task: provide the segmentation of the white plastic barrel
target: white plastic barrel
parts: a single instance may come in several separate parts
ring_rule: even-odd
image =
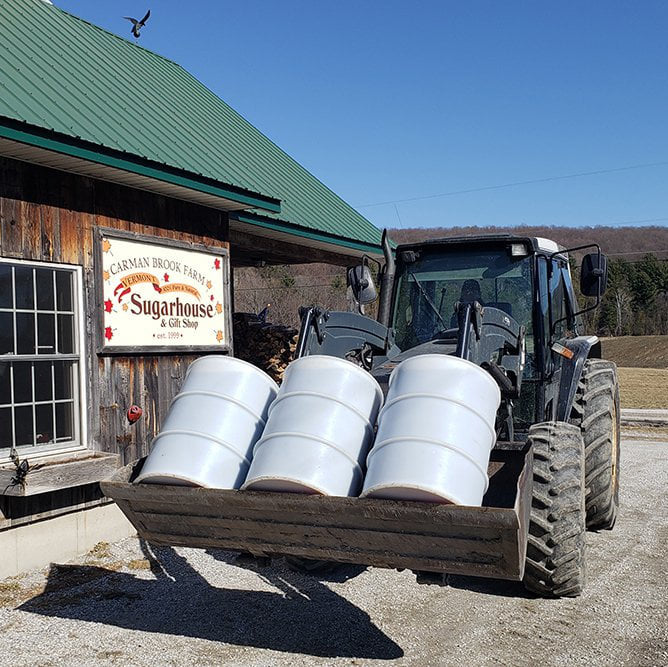
[[[435,354],[411,357],[396,367],[390,378],[387,400],[380,414],[376,439],[368,458],[368,468],[361,496],[366,497],[412,500],[480,506],[488,484],[487,470],[490,452],[495,442],[495,418],[500,402],[500,391],[492,377],[477,365],[457,357]]]
[[[352,362],[330,356],[312,355],[295,360],[287,367],[278,396],[271,406],[263,435],[254,448],[254,456],[243,488],[251,490],[281,491],[343,496],[358,495],[362,485],[364,460],[373,439],[373,428],[378,411],[383,401],[382,391],[374,378]]]
[[[261,435],[266,422],[269,406],[278,393],[278,386],[267,374],[250,364],[234,357],[216,355],[199,358],[189,366],[181,390],[173,400],[161,431],[153,442],[152,449],[136,481],[164,484],[189,485],[227,489],[239,488],[247,474],[254,445]]]

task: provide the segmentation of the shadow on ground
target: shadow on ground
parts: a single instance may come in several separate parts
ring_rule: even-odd
[[[228,552],[210,552],[217,559],[255,572],[281,592],[263,592],[212,587],[186,560],[170,547],[151,547],[141,544],[155,579],[147,580],[130,574],[87,565],[53,565],[44,592],[19,607],[23,611],[47,616],[101,623],[128,629],[198,638],[231,644],[323,657],[341,657],[394,660],[404,655],[403,649],[372,622],[368,614],[318,581],[279,567],[260,568],[251,559],[244,559]]]
[[[447,580],[447,585],[453,588],[471,591],[483,594],[501,597],[515,598],[536,599],[536,595],[526,590],[521,582],[515,581],[486,578],[457,575],[448,575]]]

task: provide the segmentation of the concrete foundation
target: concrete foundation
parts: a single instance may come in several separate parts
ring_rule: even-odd
[[[0,532],[0,579],[16,575],[31,570],[44,568],[53,562],[61,562],[70,560],[86,553],[99,542],[113,542],[135,534],[135,530],[114,502],[104,505],[9,529]]]

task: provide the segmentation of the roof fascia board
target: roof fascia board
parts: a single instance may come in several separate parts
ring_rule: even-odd
[[[257,208],[276,213],[281,211],[280,200],[260,193],[244,193],[227,186],[213,185],[187,176],[183,176],[149,164],[113,155],[109,153],[87,148],[70,139],[66,141],[47,136],[48,130],[38,133],[15,127],[4,117],[0,122],[0,137],[89,161],[124,170],[133,173],[223,198],[246,205],[250,208]]]
[[[375,255],[382,255],[382,249],[380,246],[344,238],[299,226],[283,221],[254,215],[246,212],[229,212],[230,217],[241,222],[282,232],[295,236],[320,241],[328,244],[352,249],[358,251]]]

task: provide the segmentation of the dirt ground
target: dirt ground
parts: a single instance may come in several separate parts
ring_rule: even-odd
[[[631,368],[619,367],[618,372],[620,388],[621,408],[656,409],[668,409],[668,369]]]
[[[588,534],[588,587],[580,599],[542,600],[527,594],[519,583],[452,576],[446,587],[418,586],[412,573],[352,567],[324,582],[291,572],[281,560],[263,568],[227,552],[169,548],[153,549],[133,538],[113,545],[101,544],[84,559],[0,583],[0,664],[14,665],[252,665],[616,665],[668,665],[668,584],[665,555],[668,551],[668,511],[665,488],[668,477],[668,442],[625,438],[622,450],[622,509],[614,531]]]
[[[656,335],[654,336],[626,336],[602,339],[602,354],[603,358],[611,360],[621,367],[668,369],[668,335]]]

